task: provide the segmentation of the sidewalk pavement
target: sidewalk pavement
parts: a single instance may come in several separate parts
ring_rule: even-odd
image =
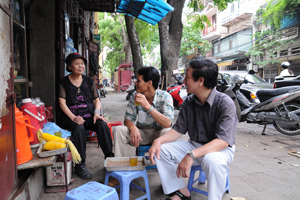
[[[234,160],[230,166],[229,170],[230,176],[230,193],[225,193],[222,200],[228,200],[232,197],[242,197],[248,200],[300,200],[300,195],[299,191],[300,185],[300,158],[287,153],[293,149],[300,152],[300,136],[287,136],[280,133],[271,125],[266,128],[266,135],[261,135],[263,127],[261,126],[244,123],[240,123],[237,127],[236,134],[236,151]],[[76,180],[71,184],[71,188],[75,188],[90,181],[104,182],[105,170],[103,166],[104,162],[104,156],[100,148],[97,148],[97,143],[87,143],[87,169],[92,173],[93,177],[91,180],[81,180],[74,172],[71,177]],[[116,93],[109,89],[107,96],[101,100],[105,115],[109,121],[123,121],[127,101],[125,100],[127,93]],[[156,169],[147,170],[149,181],[152,200],[163,200],[167,197],[163,193],[160,180]],[[66,193],[55,193],[43,194],[40,199],[51,200],[57,200],[64,199]],[[130,200],[135,199],[144,194],[137,189],[133,188],[130,192]],[[207,196],[192,192],[192,199],[207,200]],[[144,186],[143,179],[140,178],[133,181],[137,184]],[[206,184],[199,184],[198,188],[206,190]],[[189,136],[185,135],[180,139],[187,140]],[[174,114],[178,114],[177,110]]]

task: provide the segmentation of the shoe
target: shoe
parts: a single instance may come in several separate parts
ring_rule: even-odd
[[[105,159],[108,157],[114,157],[114,153],[110,153],[105,155]]]
[[[88,180],[92,178],[92,174],[89,172],[88,171],[85,167],[85,164],[77,164],[75,167],[75,172],[81,179]]]
[[[120,185],[119,181],[115,178],[111,177],[109,179],[108,186],[113,187]]]
[[[191,200],[191,196],[188,197],[184,195],[178,190],[176,191],[173,193],[171,194],[175,194],[171,196],[173,196],[176,195],[180,197],[181,200]],[[164,199],[167,200],[171,200],[171,198],[167,197],[169,198]]]

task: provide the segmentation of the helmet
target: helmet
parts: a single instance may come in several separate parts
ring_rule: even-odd
[[[290,63],[288,62],[283,62],[282,64],[281,62],[281,67],[285,69],[289,68],[290,67]]]

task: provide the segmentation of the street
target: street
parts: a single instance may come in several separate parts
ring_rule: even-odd
[[[234,160],[229,168],[230,180],[230,193],[225,193],[222,199],[228,200],[232,197],[243,197],[249,200],[280,200],[285,199],[292,200],[296,200],[300,199],[299,186],[300,188],[300,158],[287,153],[293,149],[300,152],[300,136],[287,136],[280,133],[271,125],[266,128],[266,135],[261,135],[263,127],[261,126],[244,123],[240,123],[237,127],[236,134],[236,151]],[[74,172],[71,177],[75,179],[71,186],[72,190],[73,189],[90,181],[97,181],[103,184],[105,175],[104,162],[104,156],[100,148],[97,148],[97,144],[88,142],[87,147],[87,169],[92,173],[93,177],[91,180],[81,180]],[[127,93],[116,93],[107,87],[108,93],[105,98],[101,99],[105,116],[110,121],[123,121],[126,106],[128,102],[125,100]],[[147,170],[150,185],[151,197],[153,200],[164,199],[167,197],[163,193],[158,173],[156,169]],[[62,192],[58,193],[44,193],[40,199],[53,200],[64,199],[65,193]],[[130,192],[130,199],[135,199],[144,194],[137,189],[133,188]],[[192,192],[192,199],[197,199],[206,200],[207,196]],[[133,181],[137,184],[144,186],[143,179],[140,178]],[[206,191],[206,184],[201,184],[197,187]],[[189,137],[185,135],[181,138],[186,141]],[[175,111],[176,116],[179,111]]]

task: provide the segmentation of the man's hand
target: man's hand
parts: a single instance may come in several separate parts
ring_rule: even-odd
[[[179,164],[176,172],[178,179],[180,176],[184,178],[189,178],[190,176],[189,172],[194,160],[188,155],[186,155]]]
[[[139,142],[142,141],[140,132],[136,126],[135,126],[131,128],[130,131],[130,139],[131,143],[134,147],[138,147],[139,146]]]
[[[97,113],[95,113],[93,118],[94,122],[95,125],[96,121],[96,120],[100,119],[101,120],[105,122],[106,122],[106,119],[102,116],[101,116]]]
[[[73,120],[73,122],[78,124],[79,125],[83,125],[85,121],[81,116],[76,116]]]
[[[155,165],[156,163],[154,157],[156,153],[156,155],[157,159],[161,159],[160,158],[161,145],[159,141],[155,140],[154,141],[151,147],[148,152],[149,154],[149,158],[151,162],[151,163]]]
[[[135,102],[139,102],[142,107],[147,110],[149,110],[151,106],[147,99],[146,98],[144,94],[138,93],[135,95]]]

